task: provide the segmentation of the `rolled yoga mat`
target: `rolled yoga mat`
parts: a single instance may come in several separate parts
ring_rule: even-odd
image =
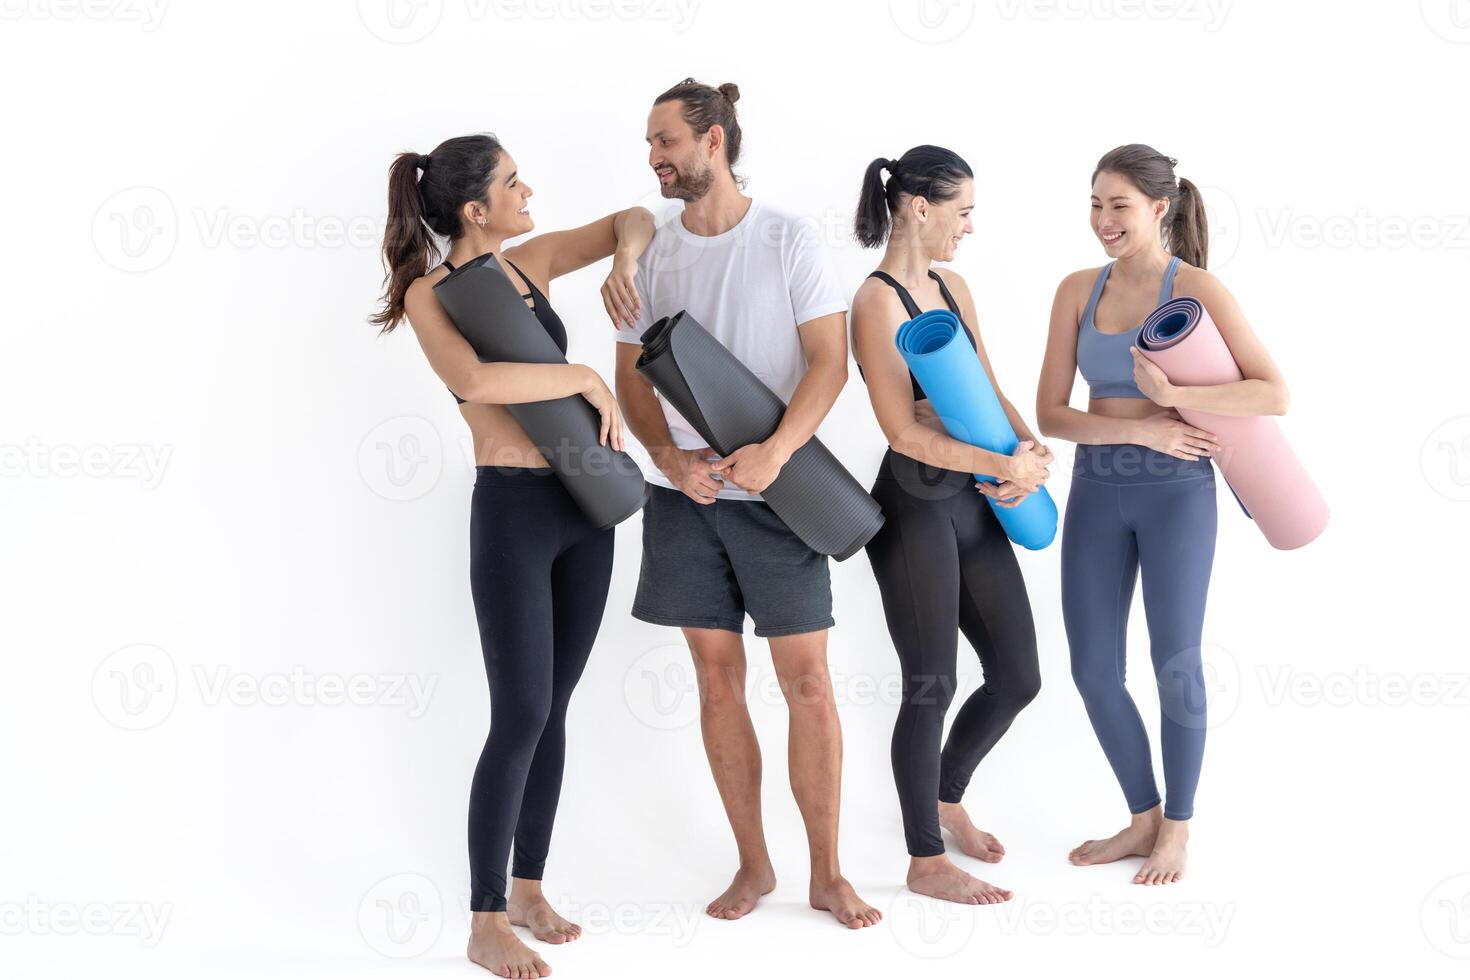
[[[672,317],[661,318],[640,336],[643,348],[636,367],[716,452],[725,457],[744,446],[766,440],[776,429],[786,409],[785,403],[684,310]],[[795,452],[761,496],[781,520],[814,551],[843,560],[860,550],[884,523],[880,506],[815,436]]]
[[[947,309],[925,311],[901,326],[895,339],[899,351],[926,394],[950,436],[962,442],[1006,456],[1013,453],[1019,441],[973,347],[967,339],[957,316]],[[990,500],[994,513],[1011,541],[1030,550],[1044,549],[1055,539],[1059,511],[1043,485],[1015,507],[1003,507]],[[975,474],[977,480],[990,483],[1000,482],[992,475]]]
[[[638,511],[647,499],[648,489],[637,463],[625,453],[600,444],[601,415],[580,395],[505,406],[541,453],[588,520],[600,529],[612,527]],[[445,310],[482,362],[565,364],[567,360],[492,255],[488,253],[458,267],[434,285],[434,292]]]
[[[1326,503],[1272,416],[1225,416],[1188,409],[1177,410],[1188,424],[1213,433],[1222,448],[1215,461],[1233,492],[1273,547],[1285,550],[1298,548],[1314,540],[1325,528],[1330,514]],[[1228,347],[1203,305],[1193,297],[1180,297],[1158,306],[1142,325],[1136,345],[1176,385],[1216,385],[1242,380],[1243,376]]]

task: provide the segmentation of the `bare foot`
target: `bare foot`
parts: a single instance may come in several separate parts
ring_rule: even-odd
[[[939,820],[942,828],[953,835],[963,853],[988,863],[998,863],[1005,854],[1005,849],[994,836],[977,828],[972,821],[962,804],[941,802],[938,805]]]
[[[467,950],[468,958],[497,976],[514,980],[533,980],[551,975],[551,968],[514,934],[506,913],[474,912],[472,919],[471,934]]]
[[[528,928],[537,940],[553,944],[561,944],[580,938],[582,928],[561,916],[546,899],[537,880],[513,879],[511,892],[507,900],[507,913],[510,924]]]
[[[768,864],[762,868],[747,869],[743,867],[738,870],[727,890],[709,904],[705,910],[710,916],[732,920],[743,917],[754,908],[760,897],[771,892],[776,884],[773,868]]]
[[[846,879],[838,877],[829,881],[820,883],[814,879],[811,884],[809,901],[812,908],[830,912],[844,925],[851,929],[858,929],[874,925],[882,919],[881,912],[860,899]]]
[[[1075,865],[1083,866],[1113,862],[1126,857],[1135,856],[1147,857],[1153,848],[1161,820],[1161,808],[1156,808],[1134,816],[1129,826],[1110,838],[1086,841],[1070,852],[1069,861]]]
[[[1156,839],[1142,867],[1132,880],[1136,884],[1152,885],[1175,883],[1183,878],[1186,861],[1186,850],[1188,835],[1188,822],[1164,818]]]
[[[993,904],[1008,901],[1013,897],[1013,893],[978,879],[956,866],[944,855],[928,857],[912,857],[907,879],[908,888],[917,893],[946,901],[972,905]]]

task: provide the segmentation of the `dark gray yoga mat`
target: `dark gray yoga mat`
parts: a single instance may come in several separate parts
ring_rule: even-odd
[[[505,406],[536,446],[589,521],[601,529],[614,526],[638,511],[647,499],[648,489],[637,463],[625,453],[599,444],[600,414],[580,395],[552,400]],[[565,357],[492,255],[488,253],[458,267],[433,287],[438,300],[482,362],[567,363]]]
[[[643,349],[636,367],[710,445],[723,457],[746,445],[766,440],[776,429],[787,407],[779,397],[685,311],[654,323],[641,337]],[[884,518],[879,505],[815,436],[793,454],[775,481],[760,494],[782,521],[813,550],[843,560],[860,550],[882,525]]]

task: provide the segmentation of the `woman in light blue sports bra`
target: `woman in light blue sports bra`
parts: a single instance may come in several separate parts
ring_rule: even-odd
[[[1074,678],[1103,751],[1122,789],[1131,817],[1128,827],[1110,838],[1086,841],[1071,852],[1071,863],[1087,866],[1139,855],[1145,859],[1133,882],[1165,885],[1181,879],[1203,755],[1206,721],[1201,655],[1203,623],[1216,537],[1216,490],[1211,458],[1219,448],[1212,434],[1184,423],[1175,409],[1181,407],[1223,415],[1282,414],[1287,398],[1285,383],[1228,292],[1205,268],[1208,230],[1198,188],[1174,174],[1175,161],[1142,144],[1113,149],[1099,161],[1092,179],[1092,228],[1112,261],[1100,269],[1073,273],[1058,288],[1038,395],[1037,418],[1041,433],[1078,443],[1062,537],[1062,604]],[[1245,381],[1213,386],[1175,386],[1135,349],[1137,335],[1150,311],[1176,294],[1193,296],[1206,306],[1242,370]],[[1159,699],[1165,796],[1158,792],[1145,725],[1124,684],[1127,619],[1140,572]],[[1086,412],[1068,406],[1077,371],[1088,383],[1090,396]]]

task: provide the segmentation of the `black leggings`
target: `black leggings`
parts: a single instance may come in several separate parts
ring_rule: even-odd
[[[890,748],[909,854],[916,857],[943,854],[936,801],[959,803],[975,767],[1039,691],[1040,681],[1034,625],[1025,586],[1012,546],[971,474],[932,468],[889,450],[871,491],[885,514],[885,523],[866,548],[881,594],[887,623],[903,669],[903,696]],[[956,691],[957,631],[961,631],[980,657],[985,683],[962,704],[940,753],[945,714]]]
[[[560,791],[565,747],[564,721],[569,699],[585,665],[602,618],[611,575],[615,531],[596,529],[587,521],[550,469],[480,466],[477,471],[471,509],[471,587],[490,692],[491,726],[472,781],[468,820],[472,910],[496,912],[506,909],[506,860],[514,841],[513,876],[527,879],[542,878]]]

